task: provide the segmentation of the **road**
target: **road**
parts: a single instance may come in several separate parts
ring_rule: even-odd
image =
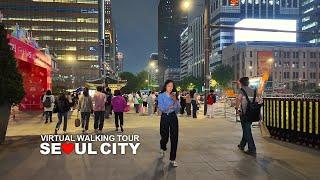
[[[317,150],[260,136],[259,128],[254,128],[253,132],[257,148],[257,158],[247,155],[237,149],[241,136],[241,127],[230,114],[225,118],[223,113],[222,104],[217,104],[216,111],[217,116],[212,119],[208,119],[200,115],[198,119],[179,117],[180,130],[177,160],[179,167],[175,168],[169,167],[168,152],[163,160],[159,159],[159,116],[140,116],[132,112],[125,114],[125,134],[139,134],[141,144],[136,155],[129,154],[123,155],[77,155],[73,153],[69,155],[43,155],[39,154],[41,141],[40,134],[52,134],[57,118],[54,114],[54,123],[44,125],[39,112],[17,114],[16,120],[11,120],[9,125],[7,143],[0,146],[0,180],[25,180],[55,179],[65,180],[75,179],[80,180],[84,179],[123,180],[158,180],[162,179],[183,180],[242,179],[247,180],[253,179],[257,180],[272,179],[289,180],[302,179],[318,179],[320,175],[319,169],[320,165],[320,152]],[[104,134],[117,134],[114,130],[113,118],[105,121]],[[78,134],[82,131],[74,126],[74,122],[70,120],[68,134]],[[91,118],[90,126],[92,130],[93,123]],[[76,117],[73,113],[72,120]],[[100,145],[96,142],[94,146]]]

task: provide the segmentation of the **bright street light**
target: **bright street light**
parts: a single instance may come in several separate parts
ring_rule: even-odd
[[[152,69],[153,68],[156,66],[155,62],[150,62],[149,65]]]
[[[189,10],[191,6],[191,4],[190,0],[184,0],[182,3],[182,9],[185,11]]]

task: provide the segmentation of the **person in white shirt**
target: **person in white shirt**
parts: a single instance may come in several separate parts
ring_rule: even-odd
[[[51,124],[52,120],[52,114],[53,112],[55,99],[53,95],[52,94],[51,90],[47,90],[47,91],[42,100],[43,105],[44,109],[44,111],[46,119],[45,123],[48,123],[48,119],[49,120]]]

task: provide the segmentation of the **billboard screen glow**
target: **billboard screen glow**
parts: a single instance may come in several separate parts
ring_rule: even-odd
[[[273,32],[261,31],[245,30],[241,30],[235,29],[235,42],[244,41],[266,41],[287,42],[296,42],[296,33],[284,32]],[[245,19],[235,24],[235,27],[251,28],[266,29],[279,30],[292,31],[296,31],[296,28],[297,24],[296,20],[290,20],[270,19]]]

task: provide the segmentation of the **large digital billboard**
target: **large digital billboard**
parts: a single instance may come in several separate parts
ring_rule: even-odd
[[[235,29],[235,42],[256,41],[266,41],[287,42],[296,42],[296,33],[286,32],[275,32],[265,31],[245,30]],[[277,30],[292,31],[296,31],[297,24],[296,20],[291,20],[269,19],[243,19],[243,20],[235,24],[236,29],[237,28],[255,28],[260,29]]]

